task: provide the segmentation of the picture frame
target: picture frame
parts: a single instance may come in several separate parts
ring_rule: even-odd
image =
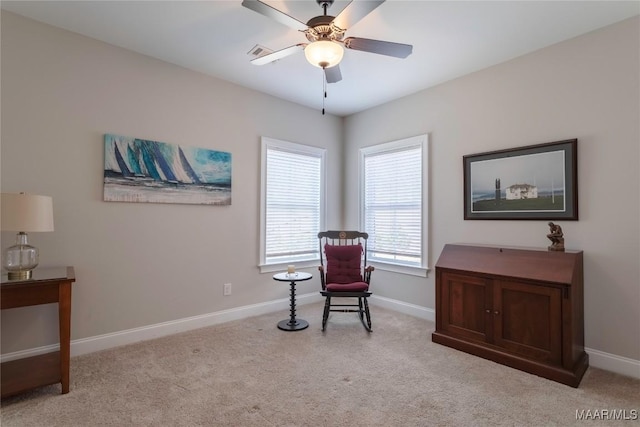
[[[463,156],[464,184],[464,220],[578,220],[577,138],[566,140],[468,155]]]
[[[104,173],[103,200],[107,202],[168,203],[212,205],[224,206],[231,205],[231,184],[232,174],[231,153],[208,149],[111,134],[104,134]]]

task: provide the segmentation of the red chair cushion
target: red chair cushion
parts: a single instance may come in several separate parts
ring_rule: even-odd
[[[330,245],[326,244],[324,248],[327,262],[327,289],[332,284],[351,284],[356,282],[360,282],[365,284],[362,277],[361,267],[362,245]]]
[[[326,290],[332,292],[363,292],[368,290],[369,285],[365,282],[360,281],[346,284],[332,283],[328,283],[326,286]]]

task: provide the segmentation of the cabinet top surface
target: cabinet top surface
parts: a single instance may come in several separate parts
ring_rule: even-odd
[[[572,284],[577,273],[581,274],[582,266],[582,251],[573,251],[559,252],[537,249],[490,246],[455,244],[446,244],[436,264],[436,268],[443,268],[480,273],[484,274],[535,280],[555,283]]]
[[[68,280],[75,281],[75,275],[74,268],[70,266],[65,267],[57,267],[37,268],[32,271],[32,277],[29,279],[8,280],[8,273],[5,271],[2,272],[2,276],[1,284],[4,285],[28,283],[52,281]]]
[[[445,247],[449,246],[454,247],[461,247],[467,249],[477,249],[500,250],[499,249],[517,252],[529,252],[551,254],[551,255],[558,254],[565,254],[574,255],[583,253],[583,250],[573,250],[567,249],[563,251],[551,251],[544,247],[505,246],[501,246],[493,244],[462,243],[450,243],[445,245]]]

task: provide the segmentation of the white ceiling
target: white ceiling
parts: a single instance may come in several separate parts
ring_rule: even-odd
[[[625,19],[640,13],[640,1],[426,1],[388,0],[347,31],[346,36],[370,38],[414,45],[413,52],[406,60],[347,49],[341,65],[343,80],[327,86],[326,113],[345,116],[418,91]],[[275,51],[307,40],[303,34],[242,6],[240,1],[113,1],[1,1],[1,8],[75,32],[316,109],[322,109],[323,71],[307,63],[302,52],[263,66],[251,65],[249,52],[257,43]],[[314,0],[264,0],[269,4],[304,22],[323,12]],[[327,13],[336,16],[350,1],[337,0]]]

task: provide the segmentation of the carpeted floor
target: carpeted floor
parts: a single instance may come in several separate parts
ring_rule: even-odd
[[[288,317],[288,312],[273,313],[73,358],[71,362],[71,393],[60,396],[60,385],[46,387],[2,401],[0,422],[2,426],[409,426],[501,426],[640,425],[640,381],[589,367],[580,387],[575,389],[430,342],[433,323],[372,306],[373,334],[367,334],[354,313],[332,313],[326,333],[320,331],[322,305],[316,303],[298,307],[298,317],[309,321],[310,328],[296,332],[284,332],[276,328],[277,322]],[[617,415],[636,420],[602,419],[602,410],[619,411]],[[587,421],[577,419],[577,412],[592,417]]]

